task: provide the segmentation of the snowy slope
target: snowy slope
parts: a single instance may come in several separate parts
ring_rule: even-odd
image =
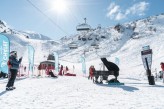
[[[44,56],[47,55],[50,53],[50,50],[46,48],[51,48],[49,47],[56,45],[54,46],[59,45],[59,43],[55,41],[51,40],[50,39],[49,37],[45,36],[44,35],[29,31],[25,32],[23,31],[19,31],[12,29],[11,30],[9,26],[8,26],[6,22],[0,20],[0,33],[6,35],[9,39],[11,43],[10,46],[11,44],[10,49],[10,51],[12,51],[14,50],[18,52],[18,57],[24,56],[23,57],[23,61],[26,65],[28,62],[27,45],[32,45],[34,48],[36,52],[34,53],[36,53],[35,62],[37,64],[41,61],[46,60],[47,57]]]
[[[52,40],[50,38],[41,34],[35,32],[29,31],[23,32],[25,31],[20,31],[18,32],[22,32],[20,33],[27,37],[31,39],[37,39],[40,40],[38,39],[43,40]]]
[[[97,69],[102,69],[100,58],[104,56],[104,54],[106,58],[107,56],[109,61],[115,62],[115,57],[119,58],[120,62],[119,66],[121,70],[119,74],[128,74],[125,76],[132,76],[145,77],[145,70],[142,63],[141,54],[142,47],[146,45],[150,45],[150,47],[153,51],[153,55],[152,70],[153,75],[157,72],[161,70],[160,66],[160,62],[164,61],[164,51],[163,49],[164,45],[162,44],[164,40],[163,38],[164,32],[163,34],[164,28],[163,24],[164,22],[164,15],[163,14],[155,16],[128,23],[122,24],[123,31],[119,32],[112,27],[102,29],[98,31],[99,30],[92,31],[91,33],[87,33],[86,37],[90,37],[93,39],[97,36],[99,39],[98,43],[100,47],[101,48],[96,50],[90,45],[95,41],[93,40],[88,40],[86,41],[78,40],[78,35],[72,36],[71,38],[67,38],[64,41],[63,47],[61,48],[62,52],[59,51],[60,55],[60,60],[63,60],[71,62],[80,62],[80,57],[84,52],[84,51],[89,49],[89,52],[86,52],[85,55],[87,63],[87,72],[88,70],[90,65],[94,65]],[[79,45],[78,49],[73,50],[69,50],[67,45],[73,41],[75,42]],[[73,65],[76,65],[76,63],[71,63],[73,64],[66,64],[68,65],[72,68]],[[75,67],[78,69],[81,69],[81,65],[80,67],[79,64]],[[101,36],[105,36],[107,38],[100,38]],[[131,70],[128,69],[130,68]]]
[[[106,84],[102,85],[97,85],[92,83],[92,81],[80,76],[72,77],[61,76],[57,79],[49,78],[35,78],[19,79],[14,83],[17,88],[13,91],[8,92],[4,91],[7,80],[0,80],[0,100],[2,109],[163,109],[164,105],[164,94],[162,93],[164,90],[164,85],[160,81],[155,83],[158,85],[152,86],[148,85],[147,81],[134,78],[119,78],[121,82],[123,82],[126,84],[123,86],[110,86]]]
[[[61,59],[67,60],[78,61],[79,55],[81,55],[83,54],[85,50],[89,51],[91,52],[86,52],[86,57],[87,61],[89,61],[97,58],[104,55],[107,57],[108,57],[112,54],[118,51],[126,44],[128,48],[129,47],[132,45],[127,45],[128,43],[132,41],[132,43],[136,41],[137,39],[140,40],[144,39],[146,37],[150,38],[157,37],[162,34],[163,34],[163,29],[164,15],[161,14],[161,15],[149,17],[150,18],[143,19],[136,21],[128,23],[122,24],[118,29],[114,27],[113,27],[98,29],[91,31],[86,34],[80,34],[66,38],[65,40],[62,40],[64,46],[60,49],[63,50],[65,50],[65,52],[61,51],[63,52],[58,51],[63,58]],[[79,45],[78,46],[79,48],[74,50],[70,50],[68,51],[65,46],[67,45],[67,48],[69,43],[70,43],[74,42]],[[93,43],[97,43],[99,45],[100,49],[96,50],[91,46]],[[143,43],[139,46],[137,46],[141,48],[144,45],[148,44],[151,46],[154,42],[155,41],[148,42],[145,40],[148,43]],[[84,38],[82,37],[86,38],[86,41],[80,40],[78,40],[79,37]],[[76,57],[75,60],[72,60],[71,58],[72,56]],[[88,40],[88,38],[90,38],[93,40]],[[105,38],[102,38],[102,36],[105,36]]]
[[[152,86],[148,85],[147,77],[145,74],[145,70],[142,64],[141,55],[142,46],[148,45],[152,48],[153,52],[153,61],[151,70],[154,76],[155,72],[156,74],[155,69],[160,70],[160,62],[164,60],[164,43],[163,45],[164,39],[163,37],[164,33],[164,15],[160,15],[151,17],[132,22],[119,25],[120,29],[115,27],[103,28],[100,30],[97,29],[88,33],[84,35],[80,34],[73,35],[69,37],[62,38],[62,42],[58,41],[58,42],[51,40],[45,40],[27,39],[27,38],[17,34],[16,35],[6,34],[10,39],[12,43],[11,49],[18,50],[20,55],[24,55],[22,64],[28,64],[27,55],[26,44],[30,44],[33,45],[36,51],[35,58],[35,64],[38,64],[40,61],[45,60],[48,54],[56,50],[59,54],[59,59],[60,63],[69,68],[68,72],[77,74],[77,77],[73,77],[59,76],[57,79],[45,77],[45,72],[43,71],[43,77],[39,78],[32,78],[32,77],[24,79],[18,77],[15,85],[17,88],[16,90],[8,92],[5,91],[5,86],[8,79],[0,79],[0,108],[7,109],[77,109],[123,109],[163,109],[164,105],[164,94],[162,93],[164,90],[164,85],[160,79],[156,80],[156,85]],[[120,70],[119,81],[126,84],[123,86],[110,86],[105,83],[105,81],[103,85],[97,85],[92,83],[92,81],[82,76],[81,64],[79,58],[84,52],[84,50],[89,51],[85,53],[86,58],[87,76],[90,65],[94,65],[97,70],[102,70],[101,62],[99,58],[105,55],[110,61],[115,62],[115,57],[119,58],[120,62],[119,64]],[[78,49],[70,50],[68,44],[74,42],[78,44]],[[96,50],[90,45],[96,41],[99,45],[101,49]],[[81,37],[85,36],[85,38],[92,38],[92,40],[82,41],[84,40],[78,40],[79,35]],[[34,74],[38,74],[36,68]],[[105,39],[100,37],[105,36]],[[108,77],[112,79],[112,76]],[[23,72],[26,74],[28,72]],[[56,74],[59,72],[55,72]]]
[[[153,66],[152,64],[153,71],[156,67],[159,71],[160,69],[159,63],[164,60],[162,55],[164,51],[162,43],[163,43],[163,36],[164,26],[163,28],[164,20],[164,16],[162,13],[161,15],[153,16],[143,19],[123,24],[119,24],[113,27],[98,28],[89,32],[85,34],[80,33],[73,35],[61,38],[61,40],[57,41],[41,39],[36,39],[36,36],[31,34],[32,38],[25,37],[27,33],[22,31],[21,34],[12,34],[8,32],[4,34],[8,36],[11,41],[11,50],[17,50],[19,55],[24,57],[23,59],[23,63],[26,64],[28,63],[28,58],[27,49],[26,45],[28,44],[32,45],[35,49],[35,64],[38,65],[40,61],[46,60],[49,54],[55,51],[59,54],[59,59],[61,64],[66,62],[69,67],[74,68],[71,66],[76,65],[76,69],[81,69],[80,58],[85,52],[85,55],[87,63],[87,70],[90,65],[95,65],[97,69],[101,69],[100,63],[101,65],[100,57],[108,57],[108,59],[114,62],[115,57],[118,57],[120,60],[120,64],[121,70],[125,70],[129,67],[134,67],[132,68],[138,67],[143,70],[139,71],[133,71],[137,74],[138,73],[145,72],[143,68],[140,53],[142,46],[149,45],[153,50]],[[78,45],[78,49],[70,49],[69,46],[70,43],[75,43]],[[0,31],[7,30],[6,23],[1,22],[1,26]],[[97,43],[100,49],[96,49],[90,45]],[[8,27],[9,32],[10,29]],[[82,39],[86,39],[85,41]],[[127,71],[122,71],[125,72]]]

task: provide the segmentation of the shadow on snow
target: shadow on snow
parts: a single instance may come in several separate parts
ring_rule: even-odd
[[[7,91],[6,90],[1,92],[0,91],[0,96],[4,95]]]
[[[151,85],[147,86],[143,86],[146,87],[155,87],[160,88],[164,88],[164,86],[162,85]]]
[[[116,88],[120,88],[126,91],[133,92],[140,89],[138,89],[138,88],[130,86],[122,85],[115,85],[101,84],[97,84],[95,85],[108,87]]]

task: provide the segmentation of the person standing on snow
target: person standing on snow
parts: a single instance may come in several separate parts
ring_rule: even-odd
[[[91,79],[92,81],[93,75],[93,74],[95,70],[94,66],[90,66],[89,71],[89,75],[88,79],[92,78]]]
[[[65,73],[66,75],[68,70],[69,70],[67,66],[66,65],[65,72],[63,72],[63,76]]]
[[[62,76],[63,74],[63,65],[61,65],[60,70],[58,75]]]
[[[10,55],[8,63],[9,70],[11,74],[11,77],[10,77],[8,82],[6,86],[6,90],[11,90],[15,89],[14,84],[14,80],[15,82],[16,77],[19,67],[20,64],[22,60],[22,56],[18,61],[17,58],[17,52],[16,51],[12,51],[11,53],[10,51]]]
[[[38,77],[41,76],[41,71],[42,67],[41,64],[39,64],[38,69]]]
[[[26,65],[24,68],[24,72],[26,72]]]
[[[162,79],[164,75],[163,76],[164,72],[164,63],[162,62],[160,63],[162,71],[160,71],[160,78]]]

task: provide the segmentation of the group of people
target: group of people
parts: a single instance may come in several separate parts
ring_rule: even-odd
[[[14,82],[16,78],[17,73],[19,68],[20,63],[21,65],[22,57],[21,58],[20,57],[18,61],[17,57],[17,53],[16,51],[12,51],[11,53],[10,51],[10,55],[8,63],[9,73],[10,77],[6,86],[6,90],[12,90],[16,88],[15,86],[14,88]],[[93,75],[95,71],[95,69],[93,65],[91,65],[89,69],[89,74],[88,79],[92,79],[91,80],[93,79]],[[164,63],[162,62],[160,63],[162,71],[160,73],[160,78],[163,78],[164,76]],[[62,64],[58,75],[64,75],[63,68]],[[49,70],[49,75],[52,77],[56,77],[52,71],[53,70]],[[67,73],[68,69],[68,68],[67,65],[65,70]],[[38,70],[40,70],[40,67],[38,67]]]
[[[61,66],[60,69],[58,76],[59,74],[61,76],[67,74],[68,69],[69,70],[67,66],[66,65],[65,70],[62,64]]]
[[[9,75],[8,73],[9,77],[8,82],[6,86],[6,89],[7,91],[12,90],[17,88],[15,87],[14,84],[18,71],[20,65],[22,60],[22,57],[18,59],[17,58],[17,52],[15,51],[14,51],[10,52],[10,54],[9,59],[7,64],[8,64],[9,71]],[[52,77],[58,77],[54,75],[52,71],[53,70],[49,70],[49,75]],[[26,67],[23,69],[26,70]]]
[[[43,72],[40,71],[43,69],[45,70],[45,74],[49,76],[47,77],[55,77],[56,78],[58,76],[54,75],[52,68],[49,68],[45,66],[44,69],[41,64],[38,66],[38,75],[37,76],[39,77],[43,75]]]

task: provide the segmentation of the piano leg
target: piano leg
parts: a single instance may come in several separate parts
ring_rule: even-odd
[[[95,77],[95,83],[98,83],[98,80],[99,76],[97,74]]]

